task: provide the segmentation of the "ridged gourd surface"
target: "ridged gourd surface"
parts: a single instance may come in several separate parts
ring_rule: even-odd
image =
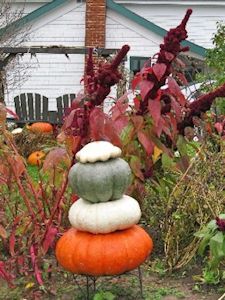
[[[69,173],[69,181],[70,185],[75,193],[80,197],[86,200],[93,202],[104,202],[121,198],[125,192],[130,183],[131,177],[131,171],[129,166],[127,162],[120,158],[114,158],[116,159],[111,159],[105,162],[85,163],[85,164],[77,162],[71,169]]]
[[[128,229],[107,234],[97,234],[97,235],[86,232],[78,231],[73,228],[69,229],[59,240],[56,247],[56,256],[59,263],[68,271],[78,274],[83,274],[96,276],[101,275],[117,275],[135,269],[142,263],[143,263],[151,252],[153,247],[153,242],[149,235],[138,225],[135,225]]]
[[[77,229],[83,231],[87,231],[95,234],[100,233],[109,233],[114,231],[119,230],[125,229],[137,224],[141,216],[141,212],[139,204],[135,199],[127,195],[123,195],[120,199],[117,200],[99,203],[92,203],[81,198],[76,201],[71,207],[69,211],[69,220],[72,226]]]

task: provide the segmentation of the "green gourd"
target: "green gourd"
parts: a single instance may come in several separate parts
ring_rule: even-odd
[[[131,177],[131,171],[129,166],[127,162],[120,158],[113,158],[103,162],[99,161],[92,163],[76,163],[71,169],[69,173],[69,183],[75,193],[80,197],[84,199],[95,203],[100,202],[105,202],[111,200],[115,200],[121,198],[125,192],[130,183]]]

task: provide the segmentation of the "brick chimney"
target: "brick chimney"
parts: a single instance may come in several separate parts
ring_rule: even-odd
[[[96,47],[105,48],[105,35],[106,27],[105,29],[106,23],[106,0],[87,0],[86,3],[86,15],[85,42],[85,46],[88,47]]]

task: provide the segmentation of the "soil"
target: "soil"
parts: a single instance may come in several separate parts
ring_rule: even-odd
[[[96,293],[93,292],[93,278],[89,278],[90,286],[89,288],[90,300],[137,300],[141,299],[150,300],[176,300],[180,299],[193,300],[217,300],[223,295],[224,291],[221,286],[209,286],[195,282],[192,276],[197,274],[195,266],[188,271],[177,272],[169,276],[167,275],[160,276],[152,272],[147,264],[141,267],[142,272],[143,298],[141,297],[140,284],[138,274],[138,270],[120,276],[110,277],[101,277],[96,280]],[[76,276],[59,270],[52,274],[51,278],[45,279],[46,284],[45,288],[41,288],[36,285],[33,278],[21,278],[15,281],[17,287],[13,288],[9,288],[6,283],[0,280],[0,299],[3,300],[48,300],[85,300],[87,292],[86,287],[86,276]]]

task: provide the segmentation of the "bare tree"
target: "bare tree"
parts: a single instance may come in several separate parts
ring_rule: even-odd
[[[22,44],[27,41],[29,37],[28,33],[29,29],[24,23],[23,19],[21,19],[24,15],[24,6],[20,8],[16,9],[13,5],[11,0],[0,0],[0,47],[16,47]],[[18,82],[18,78],[17,74],[20,74],[19,78],[23,77],[24,71],[27,67],[25,66],[22,67],[19,63],[19,59],[18,55],[14,54],[5,54],[4,50],[0,50],[0,102],[4,102],[4,91],[11,86],[15,86]]]

